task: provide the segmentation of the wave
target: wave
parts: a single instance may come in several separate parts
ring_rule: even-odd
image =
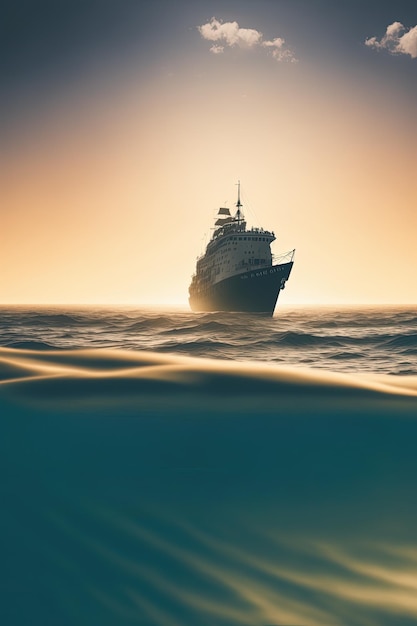
[[[247,360],[269,362],[280,361],[289,365],[313,365],[318,368],[350,372],[377,372],[389,374],[417,373],[415,358],[416,343],[415,322],[417,318],[415,308],[403,309],[380,308],[353,310],[280,310],[277,318],[267,319],[252,315],[214,313],[198,314],[127,309],[84,309],[52,310],[2,309],[0,328],[2,345],[39,348],[43,346],[60,349],[83,348],[123,348],[131,350],[144,350],[203,357],[213,357],[238,361]]]
[[[212,321],[203,322],[197,325],[193,325],[181,327],[176,327],[163,331],[162,330],[162,334],[188,334],[203,335],[208,332],[222,332],[229,329],[230,331],[230,324],[228,324],[213,320],[210,320]]]
[[[87,316],[63,313],[40,313],[37,311],[32,312],[27,312],[23,313],[22,318],[28,322],[40,326],[54,327],[71,326],[88,323],[88,319]]]
[[[186,398],[190,392],[211,394],[215,401],[220,396],[229,396],[238,400],[251,395],[263,399],[270,396],[288,394],[304,408],[309,408],[305,398],[315,395],[359,397],[365,395],[406,396],[407,398],[417,396],[417,377],[369,376],[354,376],[314,370],[293,369],[269,364],[236,362],[194,358],[185,356],[164,355],[157,352],[140,352],[102,349],[53,351],[43,343],[40,350],[29,344],[30,348],[0,348],[3,385],[19,385],[18,393],[23,394],[27,390],[45,390],[46,396],[56,387],[62,392],[65,386],[75,394],[81,389],[84,396],[89,388],[96,394],[98,389],[103,396],[120,393],[121,388],[139,396],[153,395],[157,391],[164,393],[168,390],[179,392]],[[21,385],[16,371],[20,368],[24,374],[24,381]]]
[[[342,337],[337,337],[318,335],[307,333],[299,333],[291,331],[288,331],[283,333],[275,333],[271,338],[271,343],[284,346],[295,347],[319,346],[324,345],[334,347],[342,346],[346,338]]]
[[[364,335],[360,337],[341,335],[321,335],[291,331],[271,333],[266,340],[257,333],[247,330],[245,335],[234,336],[230,333],[226,334],[228,327],[217,322],[212,322],[196,326],[158,330],[150,319],[135,323],[125,330],[127,336],[133,332],[153,330],[155,334],[149,338],[156,348],[175,350],[181,348],[189,347],[192,353],[194,347],[204,348],[219,347],[229,348],[233,347],[272,348],[277,347],[296,348],[321,347],[325,348],[362,347],[372,347],[405,351],[414,349],[417,345],[417,334],[395,335]],[[4,346],[21,348],[38,346],[42,350],[42,346],[62,348],[61,339],[76,339],[73,333],[63,331],[59,336],[55,338],[55,343],[32,340],[20,340],[4,342]],[[93,328],[90,332],[90,337],[96,339],[101,337],[107,341],[111,336],[111,331],[109,327],[105,329]],[[175,341],[176,336],[188,337],[188,341],[181,340]],[[163,338],[170,336],[174,338],[168,341]]]
[[[132,321],[132,319],[130,319],[128,324],[125,326],[125,330],[130,332],[150,329],[154,330],[158,330],[162,326],[172,326],[172,319],[168,316],[152,316],[141,319]]]
[[[15,342],[6,343],[5,347],[9,348],[27,350],[35,351],[52,350],[60,349],[59,346],[54,346],[51,344],[45,342],[35,341],[13,341]]]
[[[355,352],[339,351],[341,352],[336,352],[328,356],[328,359],[333,360],[343,360],[341,361],[350,360],[355,360],[366,359],[365,355],[360,353]]]
[[[381,343],[385,344],[385,347],[405,349],[412,348],[410,349],[417,347],[417,334],[413,333],[414,334],[408,334],[396,336],[389,336],[382,341]]]

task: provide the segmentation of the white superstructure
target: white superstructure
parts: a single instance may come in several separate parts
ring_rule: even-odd
[[[223,207],[219,209],[214,232],[205,252],[197,261],[196,275],[200,284],[214,284],[237,274],[251,270],[258,270],[272,265],[272,257],[270,245],[275,239],[275,234],[260,228],[247,229],[243,214],[241,210],[240,193],[240,186],[239,184],[237,207],[236,214],[232,216],[229,209]]]

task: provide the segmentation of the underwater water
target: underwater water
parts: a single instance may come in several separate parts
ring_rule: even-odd
[[[0,621],[8,626],[45,625],[294,625],[409,625],[417,623],[417,308],[279,309],[273,319],[248,316],[126,309],[84,309],[4,307],[0,310],[1,536]]]

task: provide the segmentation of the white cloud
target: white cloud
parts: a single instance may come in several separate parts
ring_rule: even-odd
[[[257,44],[262,38],[262,33],[254,29],[240,28],[237,22],[229,22],[223,23],[213,17],[210,22],[198,27],[201,34],[204,38],[210,41],[223,41],[226,45],[231,46],[235,45],[247,47],[251,47]]]
[[[397,38],[404,29],[404,26],[399,22],[393,22],[392,24],[387,27],[385,37],[393,39]]]
[[[224,52],[225,46],[237,46],[243,48],[253,48],[259,46],[270,48],[272,56],[279,61],[296,61],[294,55],[288,48],[284,48],[285,39],[279,38],[271,40],[263,41],[263,36],[261,32],[255,29],[247,28],[241,28],[236,21],[230,22],[222,22],[214,17],[208,22],[198,27],[199,32],[204,39],[215,42],[220,42],[220,44],[214,44],[210,49],[211,53],[218,54]]]
[[[376,37],[372,37],[365,40],[365,45],[369,47],[380,48],[381,46]]]
[[[223,46],[215,44],[214,45],[210,47],[210,51],[214,54],[219,54],[223,53],[224,50],[224,46]]]
[[[266,47],[271,47],[282,48],[285,42],[285,40],[281,38],[276,38],[273,40],[268,40],[263,42],[262,45]]]
[[[388,50],[392,54],[408,54],[413,58],[417,58],[417,25],[408,29],[400,22],[394,22],[387,27],[385,35],[379,40],[375,37],[372,37],[365,40],[365,45],[379,50],[384,49]]]
[[[278,61],[284,61],[297,62],[297,60],[293,54],[288,48],[284,48],[285,40],[279,37],[272,40],[263,41],[262,46],[266,47],[271,49],[271,53],[274,58]]]
[[[417,58],[417,24],[402,36],[399,41],[399,50],[405,54],[409,54],[413,58]]]

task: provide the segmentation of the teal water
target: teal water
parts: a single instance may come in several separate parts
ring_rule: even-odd
[[[1,575],[0,580],[0,621],[8,626],[45,625],[285,625],[409,625],[417,623],[417,453],[417,374],[391,374],[408,358],[406,369],[413,372],[413,319],[410,311],[388,325],[388,313],[382,311],[377,328],[368,327],[340,313],[345,326],[326,328],[334,319],[299,320],[295,333],[331,337],[352,335],[393,345],[391,362],[382,367],[381,351],[375,355],[377,365],[372,372],[372,353],[356,360],[366,364],[357,374],[349,358],[345,368],[303,367],[307,347],[302,345],[300,363],[293,362],[297,348],[281,349],[279,359],[215,357],[211,354],[189,356],[179,349],[168,352],[160,336],[169,323],[158,314],[159,331],[148,321],[149,344],[145,352],[136,345],[109,345],[129,341],[120,328],[127,323],[136,324],[137,344],[144,325],[130,310],[117,321],[89,320],[87,312],[66,312],[52,320],[53,312],[32,313],[32,329],[25,312],[3,320],[3,346],[0,350]],[[182,327],[174,320],[176,342],[197,319],[188,316]],[[222,324],[215,342],[225,344],[226,323],[217,318],[200,322]],[[192,331],[197,342],[213,338],[201,329]],[[245,331],[253,342],[256,322],[248,321]],[[269,355],[278,352],[276,342]]]

